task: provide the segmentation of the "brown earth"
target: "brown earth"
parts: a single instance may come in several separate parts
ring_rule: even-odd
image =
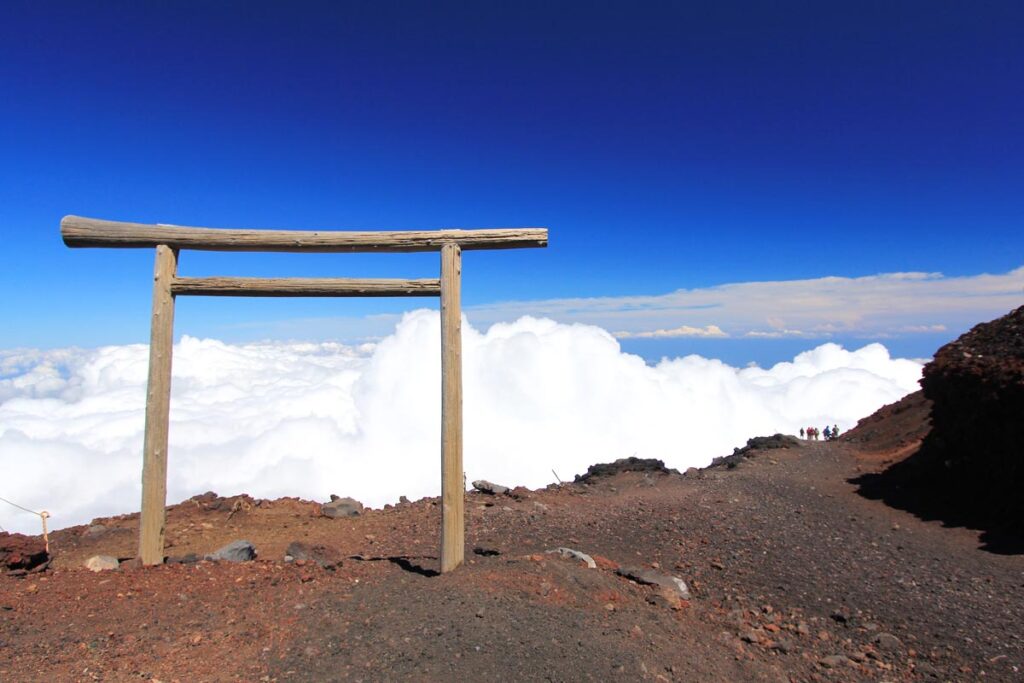
[[[978,532],[929,522],[860,495],[850,480],[883,466],[876,455],[912,432],[909,413],[891,429],[875,423],[873,436],[851,433],[852,442],[799,442],[795,447],[748,451],[733,463],[686,474],[627,471],[534,492],[518,489],[513,496],[467,493],[467,564],[451,574],[436,575],[439,507],[433,498],[340,520],[323,517],[314,503],[292,499],[272,501],[205,496],[168,508],[169,554],[209,553],[233,539],[250,539],[259,549],[257,561],[238,564],[205,561],[93,573],[80,567],[86,558],[101,553],[127,558],[134,554],[137,515],[125,516],[57,532],[52,536],[53,566],[43,574],[0,578],[0,681],[266,681],[403,680],[698,681],[1023,680],[1024,555],[999,555],[980,549]],[[693,598],[678,602],[614,573],[616,565],[639,566],[680,577],[689,585]],[[312,563],[282,561],[291,541],[325,545],[342,557],[342,565],[330,571]],[[598,569],[545,552],[561,545],[594,555]]]

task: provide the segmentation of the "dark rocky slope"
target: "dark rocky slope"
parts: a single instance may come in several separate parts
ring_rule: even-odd
[[[1024,498],[1020,494],[1024,476],[1024,306],[1001,318],[979,325],[941,349],[925,367],[921,383],[923,399],[931,403],[931,428],[916,452],[879,475],[868,475],[857,479],[864,494],[948,523],[989,530],[1002,538],[1007,533],[1019,538],[1024,532]],[[854,431],[866,435],[872,423],[869,418]],[[897,414],[892,405],[880,410]]]

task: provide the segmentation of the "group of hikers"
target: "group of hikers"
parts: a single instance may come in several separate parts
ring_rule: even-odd
[[[819,440],[820,436],[823,435],[825,440],[828,441],[833,440],[839,437],[840,431],[837,425],[834,425],[830,428],[827,424],[822,433],[818,429],[817,427],[800,428],[800,437],[809,440]]]

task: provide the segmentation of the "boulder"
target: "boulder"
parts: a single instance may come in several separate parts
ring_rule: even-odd
[[[236,540],[224,546],[211,554],[207,555],[205,559],[209,560],[235,562],[242,562],[254,560],[258,554],[253,544],[245,540]]]
[[[509,494],[510,488],[484,480],[477,480],[472,482],[473,488],[482,493],[494,495]]]
[[[112,556],[106,555],[96,555],[87,559],[84,565],[86,568],[94,572],[98,572],[118,569],[120,563],[118,559]]]
[[[362,514],[364,510],[363,504],[353,498],[347,497],[338,497],[332,494],[330,503],[326,503],[321,506],[321,511],[324,516],[331,518],[338,518],[356,516]]]
[[[676,577],[659,573],[651,569],[631,567],[621,567],[615,571],[619,575],[642,584],[657,586],[664,589],[682,599],[687,600],[691,599],[691,595],[685,582]]]

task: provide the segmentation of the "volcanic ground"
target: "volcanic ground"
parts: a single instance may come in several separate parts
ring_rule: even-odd
[[[580,482],[498,495],[467,493],[467,564],[450,573],[438,575],[439,500],[426,499],[345,518],[326,518],[315,502],[202,496],[168,508],[168,553],[175,559],[204,555],[235,539],[249,539],[259,551],[255,562],[200,561],[92,572],[83,568],[84,560],[99,553],[130,559],[136,547],[137,514],[107,519],[52,534],[52,562],[47,571],[0,576],[0,681],[380,681],[384,680],[693,681],[1024,680],[1024,554],[991,552],[975,530],[925,520],[860,494],[855,480],[900,460],[927,431],[928,403],[920,401],[874,420],[846,441],[765,440],[757,446],[708,469],[684,473],[616,468]],[[621,567],[681,578],[691,594],[686,600],[624,576]],[[283,559],[293,541],[303,542],[320,561]],[[592,556],[597,567],[547,551],[564,546]]]

